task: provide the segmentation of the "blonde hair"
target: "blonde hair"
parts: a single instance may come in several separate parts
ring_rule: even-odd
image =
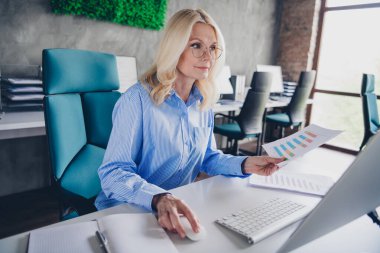
[[[210,25],[215,32],[218,46],[224,49],[225,47],[224,39],[216,23],[204,10],[200,9],[193,10],[191,9],[183,9],[173,15],[168,22],[161,40],[159,48],[153,64],[148,71],[143,74],[140,82],[149,84],[152,89],[150,95],[153,101],[159,105],[167,98],[173,86],[177,76],[176,69],[179,59],[185,49],[190,37],[194,24],[199,23],[204,23]],[[208,77],[203,80],[196,80],[195,83],[203,97],[201,108],[209,108],[216,100],[216,89],[214,80],[216,76],[220,71],[224,64],[225,60],[225,53],[222,49],[222,55],[215,61],[214,65],[210,70]]]

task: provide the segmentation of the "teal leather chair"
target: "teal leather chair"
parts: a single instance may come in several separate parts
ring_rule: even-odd
[[[61,219],[66,219],[91,212],[97,210],[93,204],[95,198],[101,189],[100,182],[96,171],[101,164],[108,141],[112,126],[112,114],[113,108],[120,95],[118,91],[119,83],[115,56],[110,54],[89,51],[68,49],[44,49],[42,54],[43,62],[44,107],[45,120],[48,143],[53,185],[57,187],[60,201]]]
[[[298,84],[289,104],[282,113],[278,113],[268,114],[266,117],[266,122],[276,126],[280,127],[280,134],[279,138],[284,137],[285,133],[285,128],[289,127],[294,128],[294,127],[299,128],[305,120],[307,101],[310,95],[313,86],[315,81],[316,71],[312,70],[313,71],[305,71],[301,72]]]
[[[227,152],[237,156],[239,149],[238,141],[247,138],[257,138],[256,154],[260,154],[261,150],[263,125],[263,120],[266,108],[266,104],[269,98],[270,86],[272,78],[271,74],[267,72],[255,72],[252,79],[251,88],[248,92],[242,107],[241,111],[238,116],[231,116],[218,113],[215,116],[219,115],[230,120],[232,122],[221,124],[215,124],[213,132],[227,137],[228,143],[232,143],[231,148]]]
[[[375,76],[372,74],[363,74],[361,91],[364,125],[364,137],[361,145],[360,150],[364,147],[370,138],[377,133],[380,127],[377,103],[377,97],[375,93]]]

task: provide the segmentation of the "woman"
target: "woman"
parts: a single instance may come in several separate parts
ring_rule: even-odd
[[[217,25],[205,11],[185,9],[178,12],[169,20],[153,66],[142,77],[141,81],[129,89],[118,101],[113,112],[113,127],[103,162],[98,171],[103,191],[98,196],[95,204],[99,210],[125,202],[136,204],[150,210],[157,211],[159,224],[170,231],[177,232],[182,238],[186,235],[179,219],[179,213],[186,216],[195,232],[199,232],[199,220],[187,205],[181,200],[166,191],[192,182],[201,170],[209,175],[220,175],[243,176],[253,173],[261,175],[269,175],[278,169],[277,163],[283,160],[269,157],[247,157],[226,155],[216,150],[212,131],[214,126],[213,113],[210,107],[215,99],[214,78],[220,68],[224,65],[225,53],[223,52],[224,40]]]

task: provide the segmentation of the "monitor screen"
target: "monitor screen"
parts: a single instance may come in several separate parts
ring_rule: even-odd
[[[379,166],[380,160],[379,156],[380,144],[380,132],[370,139],[369,143],[365,149],[359,154],[355,160],[345,172],[298,228],[282,248],[279,252],[288,252],[348,223],[357,218],[373,210],[380,205],[380,186],[379,182],[380,174]]]
[[[116,56],[117,67],[119,80],[120,87],[119,91],[121,92],[125,92],[128,88],[135,84],[138,80],[136,62],[136,58],[134,57],[118,56]]]
[[[281,66],[267,65],[257,65],[257,71],[264,72],[268,72],[272,73],[272,81],[271,86],[270,93],[283,93],[284,90],[283,85],[282,71]]]
[[[215,79],[215,83],[217,88],[217,90],[220,95],[227,94],[233,94],[233,88],[229,79],[231,76],[231,71],[229,66],[224,66],[219,74]]]

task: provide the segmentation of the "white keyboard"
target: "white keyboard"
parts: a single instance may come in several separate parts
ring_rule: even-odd
[[[264,202],[252,208],[244,209],[223,217],[216,220],[216,222],[234,231],[247,238],[248,242],[252,244],[256,243],[261,240],[285,227],[290,224],[299,220],[306,216],[312,209],[308,206],[285,199],[279,198],[275,198]]]

